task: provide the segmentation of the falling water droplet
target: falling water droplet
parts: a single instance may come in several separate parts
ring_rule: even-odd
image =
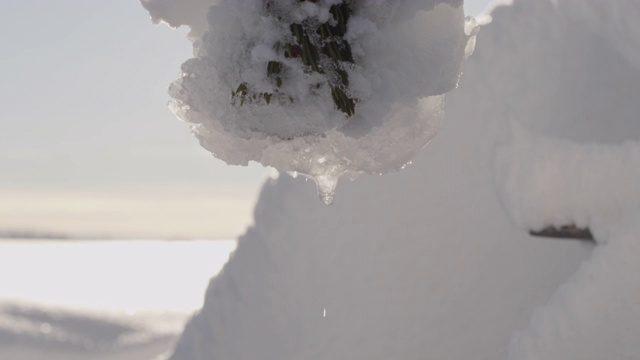
[[[325,307],[323,310],[323,317],[326,317],[327,312]]]
[[[334,196],[330,194],[322,194],[321,197],[321,199],[325,205],[332,205],[334,200]]]
[[[44,334],[48,334],[51,332],[52,328],[52,327],[49,323],[43,322],[40,327],[40,331]],[[326,314],[326,309],[325,312]]]
[[[337,185],[338,179],[332,176],[326,175],[318,176],[313,178],[316,183],[316,186],[318,194],[323,203],[327,205],[332,205],[334,201],[335,194],[335,190]]]

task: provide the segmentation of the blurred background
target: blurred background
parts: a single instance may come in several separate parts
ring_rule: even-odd
[[[186,40],[187,29],[171,29],[164,25],[153,26],[146,11],[134,0],[104,1],[63,0],[54,2],[41,0],[3,0],[0,4],[0,37],[3,47],[0,65],[4,70],[0,93],[0,237],[33,236],[112,238],[192,238],[231,239],[242,233],[251,220],[251,213],[260,185],[270,171],[256,165],[245,167],[228,166],[200,147],[185,123],[180,123],[167,108],[169,83],[178,77],[181,63],[192,56],[191,43]],[[488,0],[466,0],[465,5],[468,14],[476,14],[486,7]]]
[[[0,40],[4,44],[0,63],[5,70],[0,92],[2,98],[0,132],[0,233],[95,237],[196,238],[232,238],[241,233],[249,221],[252,207],[265,171],[260,167],[239,168],[227,166],[200,148],[187,125],[176,120],[166,107],[168,84],[178,77],[181,63],[192,55],[191,44],[185,39],[187,29],[172,30],[166,26],[153,26],[146,12],[136,0],[102,1],[63,0],[54,2],[39,0],[7,0],[0,3]]]
[[[166,352],[191,313],[202,306],[203,294],[210,278],[218,272],[235,246],[234,240],[252,223],[252,211],[262,183],[272,172],[255,164],[248,167],[227,166],[199,146],[186,124],[179,122],[167,107],[167,86],[179,76],[180,64],[192,56],[191,43],[186,40],[187,29],[152,25],[148,14],[136,0],[100,1],[71,0],[4,0],[0,2],[0,65],[3,70],[0,92],[0,359],[100,359],[104,358],[139,359]],[[465,0],[467,14],[479,14],[490,0]]]

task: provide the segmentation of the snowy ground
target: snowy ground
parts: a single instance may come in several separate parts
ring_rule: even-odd
[[[203,294],[208,280],[218,272],[235,246],[235,241],[75,241],[13,239],[0,241],[0,352],[0,359],[14,360],[75,359],[154,359],[170,350],[191,313],[202,306]]]

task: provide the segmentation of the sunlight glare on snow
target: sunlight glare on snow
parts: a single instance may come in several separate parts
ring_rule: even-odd
[[[211,277],[218,273],[236,246],[234,241],[51,241],[7,240],[0,243],[0,299],[41,303],[70,308],[124,312],[130,314],[152,311],[167,311],[185,313],[194,311],[202,306],[204,291]]]

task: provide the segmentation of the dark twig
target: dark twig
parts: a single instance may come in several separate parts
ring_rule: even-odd
[[[579,228],[574,225],[566,225],[559,228],[552,226],[545,227],[544,229],[537,231],[530,230],[529,233],[530,235],[540,237],[556,238],[565,239],[573,239],[589,241],[594,241],[594,238],[589,228]]]

